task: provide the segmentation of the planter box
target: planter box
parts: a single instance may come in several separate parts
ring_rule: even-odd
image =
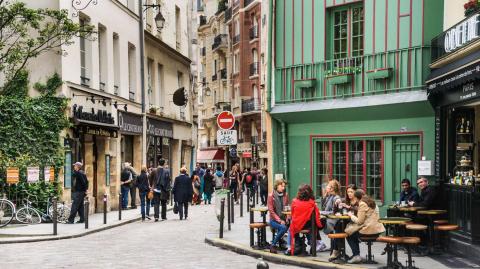
[[[350,83],[352,79],[352,75],[354,74],[349,73],[351,74],[345,74],[329,76],[326,77],[327,80],[329,85],[334,85]]]
[[[312,78],[311,79],[295,80],[294,83],[296,89],[299,88],[314,88],[316,84],[316,79]]]
[[[366,71],[367,79],[371,80],[380,79],[384,79],[389,78],[392,72],[392,68],[380,68],[382,69],[377,69]]]

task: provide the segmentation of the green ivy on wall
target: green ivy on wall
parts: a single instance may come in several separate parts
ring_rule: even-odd
[[[63,145],[60,140],[60,132],[69,126],[69,122],[65,112],[68,103],[68,99],[55,96],[57,90],[62,84],[61,78],[56,74],[49,78],[45,84],[37,83],[33,86],[41,95],[37,97],[28,97],[28,73],[23,70],[22,75],[0,93],[0,181],[3,187],[3,191],[12,196],[16,197],[25,190],[30,194],[36,195],[41,204],[36,205],[40,207],[50,197],[54,194],[59,195],[61,189],[58,183],[58,172],[63,165]],[[53,184],[42,182],[30,184],[26,183],[26,170],[27,166],[40,166],[42,180],[43,166],[55,166],[55,180]],[[20,183],[15,186],[6,186],[6,167],[20,167]]]

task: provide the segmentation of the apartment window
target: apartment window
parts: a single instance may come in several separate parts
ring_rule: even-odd
[[[234,103],[236,107],[239,107],[240,105],[240,99],[239,86],[235,86],[234,89],[234,101],[235,101]]]
[[[160,64],[158,64],[157,67],[157,91],[158,95],[157,100],[157,105],[158,103],[160,107],[165,107],[165,91],[163,82],[164,78],[163,73],[163,66]]]
[[[363,27],[364,17],[364,10],[362,6],[357,6],[353,7],[343,8],[334,11],[333,16],[333,55],[334,59],[338,59],[350,57],[354,57],[363,55],[363,37],[364,31]]]
[[[106,82],[107,84],[108,78],[108,66],[107,68],[108,63],[106,37],[106,29],[103,25],[99,24],[98,27],[98,49],[99,57],[98,55],[99,67],[99,90],[104,91],[107,89]]]
[[[180,49],[181,43],[181,24],[180,9],[177,5],[175,8],[175,20],[176,38],[176,48],[179,49]]]
[[[235,52],[234,54],[233,61],[234,69],[234,73],[238,73],[239,71],[239,57],[238,52]]]
[[[114,86],[114,94],[118,95],[119,93],[120,79],[120,58],[119,41],[119,37],[117,33],[113,33],[113,56]]]
[[[254,110],[258,110],[259,108],[259,100],[258,89],[256,85],[254,84],[252,89],[253,93],[253,98],[254,104],[253,106]]]
[[[153,72],[154,62],[153,60],[148,58],[147,61],[147,92],[149,105],[150,107],[155,105],[155,92],[153,91],[154,83]]]
[[[129,100],[135,101],[136,85],[136,50],[135,46],[130,43],[128,45],[128,68],[129,88]]]
[[[321,197],[322,191],[330,179],[338,179],[342,187],[341,193],[345,195],[345,185],[354,184],[359,188],[364,189],[368,195],[377,200],[383,200],[383,162],[382,158],[383,154],[382,141],[379,139],[369,139],[365,140],[324,140],[315,142],[315,162],[316,196]]]
[[[87,39],[84,37],[80,37],[80,71],[81,69],[80,78],[80,83],[85,86],[90,86],[91,72],[91,42]],[[79,20],[80,27],[83,27],[88,24],[85,18],[80,18],[80,22]]]

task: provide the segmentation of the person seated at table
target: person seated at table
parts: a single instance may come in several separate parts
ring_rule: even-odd
[[[344,203],[339,204],[339,208],[342,212],[344,208],[348,211],[353,211],[355,215],[356,214],[358,209],[359,204],[359,200],[354,196],[355,191],[359,188],[354,184],[349,184],[346,190],[345,201]]]
[[[340,183],[335,179],[328,181],[324,197],[322,200],[322,211],[320,211],[320,215],[329,215],[334,214],[338,211],[338,207],[341,202],[340,191]],[[328,235],[333,232],[336,225],[339,219],[326,219],[324,223],[322,223],[324,226],[323,232]],[[322,246],[319,246],[319,251],[322,251],[328,249],[324,243]],[[334,242],[336,242],[332,240],[332,244],[331,248],[335,250]]]
[[[411,201],[407,204],[411,205],[409,206],[422,207],[428,210],[435,209],[439,209],[436,199],[437,194],[435,188],[436,187],[429,186],[429,184],[428,179],[422,176],[422,177],[418,177],[417,184],[420,189],[420,196],[418,200],[419,201]]]
[[[276,230],[276,234],[271,243],[270,252],[273,253],[277,253],[277,249],[276,246],[279,241],[288,230],[286,223],[286,216],[282,213],[289,202],[289,198],[287,193],[285,192],[285,188],[286,182],[282,179],[276,179],[274,183],[273,189],[272,193],[268,196],[267,203],[270,219],[270,226]]]
[[[402,190],[400,194],[400,203],[405,202],[405,204],[408,204],[410,201],[417,202],[419,198],[418,194],[417,189],[411,186],[411,183],[409,179],[403,179],[401,183]]]
[[[315,201],[312,188],[306,184],[301,184],[298,189],[297,197],[292,201],[291,208],[291,219],[289,231],[287,239],[291,247],[294,248],[295,244],[295,239],[298,239],[298,234],[301,230],[306,229],[310,230],[312,226],[311,221],[311,217],[313,212],[315,212],[315,218],[316,226],[318,230],[322,228],[322,225],[320,221],[320,213]],[[285,254],[289,255],[294,252],[289,247]],[[311,240],[310,238],[312,233],[310,233],[308,239],[309,243]]]
[[[347,262],[353,264],[362,262],[362,258],[360,257],[359,236],[360,234],[365,235],[373,235],[385,232],[385,227],[379,221],[379,210],[375,202],[372,198],[365,194],[363,190],[359,189],[354,192],[354,197],[359,201],[358,206],[358,210],[356,215],[351,211],[347,212],[351,219],[351,222],[347,224],[344,232],[348,234],[347,241],[352,251],[352,258]]]

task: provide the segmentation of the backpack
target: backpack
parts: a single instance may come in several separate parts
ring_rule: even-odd
[[[251,183],[253,178],[251,174],[247,174],[246,179],[246,183],[249,184]]]

